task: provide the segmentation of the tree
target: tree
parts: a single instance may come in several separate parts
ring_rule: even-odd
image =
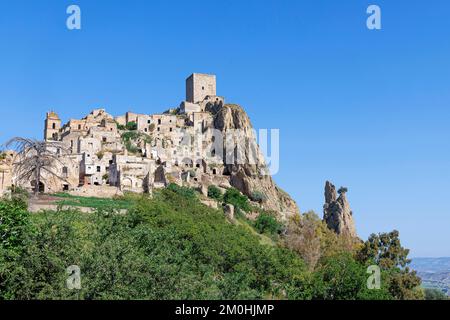
[[[399,236],[399,232],[395,230],[389,233],[372,234],[366,242],[365,242],[363,247],[358,254],[360,261],[366,261],[371,260],[381,268],[387,270],[393,268],[404,268],[412,261],[406,257],[409,255],[409,249],[402,248]]]
[[[13,165],[14,171],[18,182],[31,181],[34,183],[34,194],[37,195],[40,189],[41,181],[45,179],[45,175],[55,177],[63,181],[66,181],[66,179],[53,170],[58,163],[62,164],[59,155],[68,153],[68,151],[60,142],[52,141],[41,141],[19,137],[15,137],[7,142],[5,145],[8,148],[12,147],[17,153]]]
[[[372,234],[357,254],[357,259],[361,262],[367,265],[372,264],[378,265],[386,274],[386,280],[389,284],[389,290],[393,297],[400,300],[413,299],[423,299],[423,292],[418,289],[421,284],[421,279],[417,276],[415,271],[411,271],[408,266],[411,261],[408,257],[409,249],[402,247],[399,237],[399,232],[395,230],[389,233]]]
[[[322,255],[321,244],[321,240],[317,231],[320,222],[315,214],[313,212],[304,215],[302,218],[298,216],[294,217],[289,223],[287,228],[287,232],[285,240],[286,246],[300,255],[307,265],[310,271],[314,270]]]

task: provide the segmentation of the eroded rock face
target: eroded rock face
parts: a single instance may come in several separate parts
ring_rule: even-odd
[[[349,203],[346,197],[346,189],[341,187],[339,197],[337,195],[336,188],[331,182],[327,181],[325,187],[324,221],[327,223],[327,226],[338,234],[344,234],[355,238],[357,237],[356,230],[353,218],[353,214],[350,207]]]
[[[295,201],[286,193],[277,186],[270,175],[264,158],[256,142],[257,141],[249,118],[245,111],[238,105],[225,105],[215,114],[214,123],[214,127],[219,130],[226,136],[226,133],[235,130],[239,130],[239,134],[233,136],[234,145],[238,144],[243,147],[232,150],[225,150],[225,155],[224,159],[231,158],[235,159],[234,164],[225,163],[226,170],[231,174],[230,181],[231,185],[243,193],[251,198],[254,192],[258,192],[265,195],[265,199],[262,203],[264,209],[278,212],[282,220],[294,215],[299,214],[299,209]]]

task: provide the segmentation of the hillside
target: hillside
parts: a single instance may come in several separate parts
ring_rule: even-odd
[[[61,197],[66,204],[97,207],[94,213],[84,213],[75,209],[50,211],[28,214],[25,203],[15,198],[0,200],[0,246],[0,299],[231,299],[393,299],[386,286],[379,290],[368,290],[366,286],[366,268],[364,262],[359,262],[341,246],[341,239],[327,228],[324,223],[310,215],[304,216],[305,221],[309,221],[318,228],[324,251],[315,268],[310,269],[299,251],[285,244],[282,228],[271,216],[263,215],[253,223],[237,213],[235,218],[225,215],[222,209],[213,209],[202,204],[199,199],[200,194],[189,188],[172,185],[157,192],[151,197],[144,195],[127,195],[118,199],[106,199]],[[81,273],[81,290],[69,290],[67,286],[68,275],[65,270],[70,266],[79,266]],[[230,194],[224,196],[228,201],[244,207],[248,199],[235,197]]]
[[[417,271],[419,276],[422,278],[422,285],[427,288],[433,288],[440,289],[447,293],[450,297],[450,258],[414,258],[412,260],[411,267]]]

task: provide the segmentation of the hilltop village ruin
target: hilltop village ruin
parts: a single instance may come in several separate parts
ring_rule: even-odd
[[[256,143],[256,138],[248,116],[240,106],[225,103],[225,98],[216,94],[216,75],[194,73],[186,79],[186,99],[177,107],[160,114],[139,114],[131,112],[115,117],[107,113],[105,109],[96,109],[82,119],[70,119],[65,125],[55,111],[48,112],[45,119],[44,137],[46,141],[54,143],[54,150],[59,156],[60,161],[56,162],[54,170],[59,177],[44,175],[39,188],[44,193],[67,192],[80,195],[108,197],[121,194],[125,192],[150,193],[155,189],[162,188],[171,183],[193,187],[205,194],[209,185],[214,185],[223,189],[234,187],[250,197],[256,192],[265,196],[264,208],[278,212],[284,218],[299,213],[298,207],[288,195],[276,186],[268,172],[265,160]],[[32,190],[34,181],[20,181],[14,174],[14,151],[3,152],[0,162],[0,195],[13,185]]]

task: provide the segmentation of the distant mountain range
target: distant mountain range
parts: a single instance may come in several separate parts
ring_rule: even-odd
[[[445,292],[450,296],[450,256],[445,258],[416,258],[412,259],[411,268],[417,271],[418,275],[422,278],[423,287],[428,288],[435,288],[443,290]]]

